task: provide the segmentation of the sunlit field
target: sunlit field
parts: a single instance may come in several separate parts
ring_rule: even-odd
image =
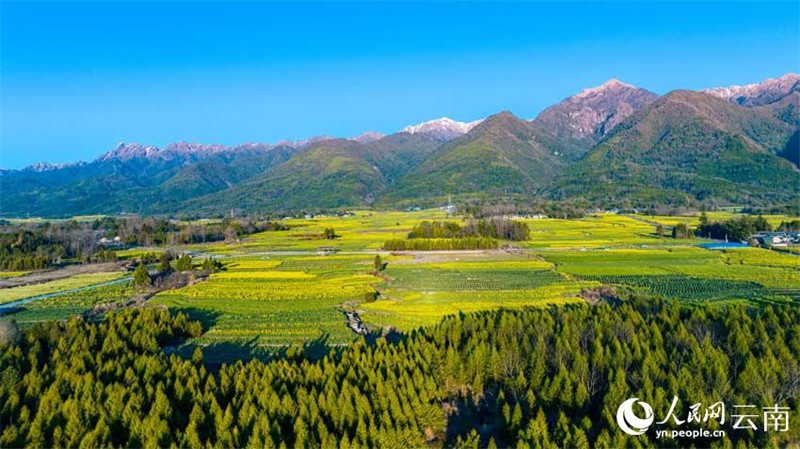
[[[546,259],[555,263],[560,271],[582,279],[631,288],[636,291],[688,301],[707,301],[745,299],[749,300],[792,301],[800,296],[800,272],[797,268],[800,261],[796,256],[755,248],[718,251],[711,251],[694,247],[682,247],[662,249],[622,249],[580,252],[566,251],[554,251],[543,254]]]
[[[612,214],[597,214],[580,219],[572,220],[548,219],[531,219],[525,220],[531,230],[531,240],[525,243],[525,247],[536,248],[591,248],[621,246],[655,246],[694,243],[696,240],[677,240],[670,238],[659,238],[655,226],[639,221],[629,217]],[[664,229],[664,237],[669,236],[669,230]]]
[[[240,243],[232,244],[219,243],[193,246],[193,250],[218,254],[239,254],[243,252],[276,251],[314,251],[320,246],[330,246],[342,251],[373,250],[379,249],[385,241],[397,238],[403,238],[413,226],[425,220],[446,220],[448,215],[438,210],[427,210],[415,212],[357,212],[351,216],[339,217],[319,217],[308,219],[287,219],[282,221],[292,229],[285,231],[269,231],[249,236]],[[323,239],[324,228],[333,228],[336,232],[337,238],[333,240]],[[449,218],[454,221],[461,221],[461,218]]]
[[[652,215],[634,214],[633,216],[642,219],[659,223],[666,226],[674,226],[680,223],[685,223],[691,227],[695,227],[699,225],[700,213],[693,213],[689,215],[666,216]],[[710,221],[723,221],[735,218],[742,215],[738,213],[730,211],[711,211],[705,213]],[[798,218],[786,215],[770,214],[762,215],[773,227],[777,227],[782,222],[795,220]]]
[[[49,282],[28,285],[10,288],[0,289],[0,304],[4,304],[37,296],[56,293],[89,286],[115,280],[124,276],[124,273],[113,272],[115,273],[102,273],[80,274],[67,278],[54,280]]]
[[[0,278],[7,278],[21,276],[22,276],[31,272],[29,271],[4,271],[0,272]]]
[[[137,292],[130,281],[103,286],[91,289],[62,293],[26,303],[22,311],[12,316],[21,326],[25,327],[49,320],[62,320],[94,310],[96,306],[103,307],[123,303]]]
[[[220,273],[212,274],[209,280],[178,290],[161,293],[150,303],[182,310],[205,321],[211,328],[195,344],[211,345],[228,342],[257,345],[276,346],[322,339],[329,343],[345,343],[355,336],[344,324],[343,308],[360,302],[366,293],[374,292],[372,286],[380,280],[369,273],[372,262],[371,257],[354,255],[319,258],[315,256],[286,256],[274,259],[233,261]]]
[[[289,231],[268,231],[242,237],[238,242],[151,248],[134,248],[118,252],[121,260],[134,260],[145,254],[166,250],[191,253],[198,265],[207,256],[221,261],[223,270],[186,287],[160,292],[145,305],[183,311],[202,321],[208,331],[188,345],[202,345],[211,359],[227,360],[258,351],[268,353],[292,344],[344,344],[356,338],[344,312],[354,312],[371,332],[406,330],[437,323],[447,315],[505,308],[516,309],[568,304],[585,304],[584,296],[602,286],[610,286],[620,297],[634,293],[677,299],[688,305],[742,302],[752,305],[795,303],[800,297],[800,256],[763,249],[707,250],[696,246],[703,239],[671,239],[668,227],[685,220],[694,226],[698,217],[660,217],[596,214],[580,219],[524,219],[531,231],[529,241],[500,241],[500,250],[387,252],[380,249],[387,240],[404,239],[413,226],[425,220],[448,220],[464,224],[462,217],[449,217],[440,209],[412,212],[357,212],[353,215],[281,220]],[[45,283],[0,289],[0,304],[49,293],[55,295],[23,305],[21,311],[0,319],[14,319],[25,325],[51,318],[60,319],[120,303],[136,294],[136,289],[128,282],[79,291],[71,290],[121,278],[125,273],[81,274]],[[708,213],[711,220],[734,217],[731,212]],[[325,228],[335,229],[335,239],[325,239]],[[333,254],[318,255],[319,247],[333,248]],[[778,223],[791,217],[769,216],[771,222]],[[382,269],[376,272],[375,256],[380,254]],[[6,272],[8,280],[26,272]],[[659,237],[656,222],[666,227]]]

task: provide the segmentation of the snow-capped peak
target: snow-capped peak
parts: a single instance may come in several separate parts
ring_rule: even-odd
[[[628,89],[636,89],[636,87],[632,85],[622,82],[616,79],[610,79],[601,85],[597,87],[587,88],[574,96],[580,98],[584,98],[593,95],[600,94],[607,91],[611,90]]]
[[[358,136],[347,139],[361,143],[368,143],[373,142],[379,140],[386,136],[380,132],[372,131],[368,131]]]
[[[702,92],[731,101],[732,102],[745,105],[752,105],[767,104],[780,98],[794,90],[800,90],[800,75],[793,73],[788,73],[780,77],[767,79],[761,82],[742,85],[733,85],[726,87],[720,87],[705,89]]]
[[[25,170],[37,172],[42,172],[58,170],[65,168],[71,167],[75,167],[85,165],[85,162],[79,161],[80,162],[64,163],[54,163],[42,162],[34,163],[25,168]]]
[[[159,151],[158,147],[141,145],[136,143],[131,143],[127,144],[123,142],[120,142],[115,149],[108,152],[98,158],[98,160],[105,161],[111,160],[113,159],[126,160],[139,157],[147,157],[151,156]]]
[[[409,125],[402,129],[401,132],[406,132],[411,134],[420,133],[428,134],[443,140],[448,140],[463,135],[480,123],[483,119],[476,120],[471,122],[461,122],[453,120],[447,117],[441,118],[420,123],[415,125]]]

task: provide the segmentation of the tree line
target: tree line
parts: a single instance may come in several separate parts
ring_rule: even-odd
[[[741,241],[747,241],[751,235],[761,232],[771,232],[773,228],[767,220],[761,215],[756,216],[744,215],[723,221],[710,221],[704,211],[699,218],[699,225],[695,231],[695,235],[699,237],[722,240]]]
[[[242,236],[258,232],[278,230],[289,230],[288,226],[278,221],[260,221],[254,218],[225,218],[221,220],[205,221],[201,220],[185,222],[166,218],[150,217],[146,218],[132,217],[118,217],[106,216],[91,223],[92,229],[104,231],[105,235],[111,237],[119,236],[122,242],[127,245],[151,246],[165,244],[169,245],[202,243],[218,241],[233,241]]]
[[[157,308],[110,312],[104,321],[96,323],[78,319],[37,325],[0,347],[0,445],[7,447],[341,447],[516,447],[523,448],[656,447],[784,447],[798,444],[797,409],[800,387],[800,310],[796,307],[749,309],[745,305],[681,307],[680,303],[649,298],[634,298],[617,305],[587,305],[518,311],[504,310],[446,317],[439,325],[419,329],[392,339],[359,340],[315,358],[310,348],[292,347],[273,361],[236,362],[211,372],[204,364],[200,347],[187,359],[165,349],[202,332],[201,324]],[[679,397],[678,414],[686,414],[693,403],[755,404],[759,407],[780,404],[792,408],[789,432],[731,431],[731,408],[725,426],[727,439],[655,438],[653,427],[642,436],[628,436],[616,425],[615,412],[623,401],[634,396],[651,404],[657,417],[665,417],[673,396]],[[671,422],[663,428],[692,428]],[[703,425],[713,430],[720,427],[712,420]]]
[[[24,229],[0,233],[0,269],[7,270],[30,270],[48,268],[53,262],[65,257],[69,257],[75,255],[75,248],[52,234],[48,233],[41,229],[35,230]]]
[[[225,240],[232,242],[245,235],[259,232],[289,229],[284,223],[269,221],[257,221],[253,219],[227,219],[209,222],[185,223],[162,218],[114,217],[109,216],[91,221],[72,220],[14,224],[5,220],[0,227],[0,270],[30,270],[47,268],[66,261],[89,263],[113,261],[118,258],[113,249],[119,246],[142,246],[199,243]],[[105,237],[110,243],[101,242]]]
[[[478,237],[516,241],[530,240],[530,230],[525,222],[499,217],[494,217],[487,219],[468,219],[463,227],[456,222],[446,221],[423,221],[413,227],[406,237],[410,239],[430,239]]]
[[[467,237],[463,238],[430,238],[408,239],[394,239],[384,242],[383,249],[389,251],[424,251],[447,250],[466,250],[489,249],[495,249],[499,247],[499,243],[497,239],[482,237]]]

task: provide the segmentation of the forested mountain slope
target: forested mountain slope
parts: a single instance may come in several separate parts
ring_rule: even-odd
[[[186,208],[209,213],[217,213],[225,210],[226,205],[251,211],[292,210],[307,208],[331,208],[349,206],[368,206],[374,203],[378,195],[399,178],[414,168],[443,142],[427,134],[411,134],[403,132],[388,136],[372,142],[362,143],[345,139],[335,139],[319,142],[301,149],[288,161],[231,188],[214,194],[187,201]]]
[[[551,197],[560,198],[579,196],[618,205],[633,204],[642,207],[652,202],[684,204],[707,200],[739,204],[759,202],[790,201],[800,190],[800,173],[794,165],[778,155],[783,152],[795,131],[795,127],[772,116],[769,109],[742,107],[704,93],[688,91],[673,91],[631,116],[580,161],[568,169],[550,188]]]
[[[422,164],[399,181],[385,198],[386,204],[398,198],[417,198],[476,193],[484,195],[499,194],[533,194],[555,176],[563,165],[558,157],[539,143],[531,124],[516,117],[507,111],[487,118],[464,135],[448,142],[428,157]]]

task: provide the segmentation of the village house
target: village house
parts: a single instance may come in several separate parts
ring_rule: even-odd
[[[791,244],[796,244],[800,243],[800,232],[764,232],[766,233],[761,233],[751,236],[751,240],[754,240],[759,246],[768,246],[783,247],[788,246]]]

